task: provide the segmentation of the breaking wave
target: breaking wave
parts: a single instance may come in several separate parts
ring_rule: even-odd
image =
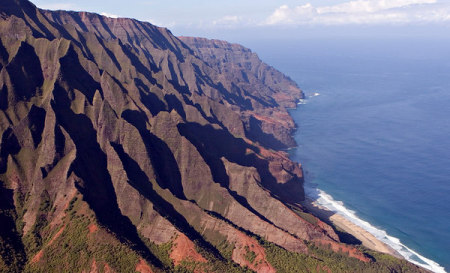
[[[321,190],[307,183],[305,185],[305,192],[307,196],[315,201],[320,205],[328,209],[329,210],[339,214],[360,227],[369,232],[378,239],[392,248],[407,260],[417,265],[437,273],[446,273],[445,269],[437,263],[423,256],[401,243],[400,239],[387,234],[387,232],[372,225],[368,222],[358,218],[355,212],[345,207],[343,202],[341,201],[334,200],[332,196]]]

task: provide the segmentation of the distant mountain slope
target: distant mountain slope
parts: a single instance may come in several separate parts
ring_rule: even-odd
[[[416,268],[402,261],[377,262],[357,247],[343,244],[331,227],[303,211],[298,203],[304,198],[301,166],[291,161],[281,149],[295,145],[290,135],[295,126],[284,107],[292,107],[303,94],[294,82],[260,61],[257,56],[241,46],[202,39],[174,37],[167,29],[131,19],[113,19],[90,13],[40,10],[26,0],[2,0],[0,7],[0,223],[0,272],[157,272],[161,271],[226,272],[283,272],[283,266],[301,262],[304,270],[324,271],[357,268]]]

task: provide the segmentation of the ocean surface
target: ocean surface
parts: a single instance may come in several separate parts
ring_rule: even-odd
[[[245,43],[265,61],[290,76],[304,91],[308,98],[290,112],[298,126],[295,138],[299,147],[290,151],[291,158],[302,163],[305,173],[307,194],[318,199],[319,203],[341,214],[362,226],[398,251],[407,259],[436,272],[450,271],[450,41],[441,39],[325,39],[317,38],[293,41],[256,41]]]

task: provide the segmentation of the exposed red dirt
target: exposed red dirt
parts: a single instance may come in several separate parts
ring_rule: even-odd
[[[322,240],[314,240],[318,243],[324,246],[330,246],[333,251],[335,252],[339,252],[346,253],[351,257],[358,259],[361,261],[365,262],[369,262],[370,260],[369,258],[365,256],[362,252],[355,248],[351,246],[345,245],[345,244],[327,240],[320,239]]]
[[[98,227],[95,223],[90,224],[88,227],[90,235],[91,234],[97,231],[98,231],[99,228]]]
[[[139,263],[136,266],[136,271],[142,273],[153,273],[152,269],[151,268],[144,259],[140,259]]]
[[[253,114],[253,117],[259,120],[264,122],[278,125],[280,124],[286,127],[290,127],[290,125],[288,121],[290,120],[290,117],[288,115],[286,116],[279,113],[275,114],[281,118],[278,119],[277,117],[277,119],[270,117],[257,114]]]
[[[256,240],[240,232],[239,232],[238,236],[238,240],[235,245],[232,255],[233,262],[234,261],[242,266],[246,266],[251,269],[259,273],[275,273],[276,271],[268,262],[266,259],[266,255],[263,247],[259,245]],[[254,252],[254,257],[253,261],[249,261],[246,257],[248,256],[247,252]]]
[[[50,241],[48,244],[48,246],[52,245],[55,240],[61,235],[65,228],[65,226],[63,226],[54,236]]]
[[[101,272],[108,273],[115,273],[115,272],[107,263],[101,262],[98,264],[97,265],[97,261],[94,259],[90,268],[89,273],[97,273]],[[101,271],[100,272],[99,267],[101,268],[101,265],[102,263],[104,264],[103,269],[103,271]],[[84,270],[83,272],[85,272]]]
[[[49,242],[48,244],[35,255],[31,261],[32,264],[40,261],[44,253],[44,251],[45,247],[49,246],[53,244],[56,239],[61,235],[65,228],[65,226],[63,226],[53,237]]]
[[[112,270],[112,269],[106,262],[104,265],[104,272],[107,273],[112,273],[116,271]]]
[[[196,251],[194,243],[185,235],[181,233],[178,233],[177,237],[174,241],[170,255],[170,257],[173,261],[175,266],[181,263],[181,261],[191,261],[205,263],[208,261]]]
[[[97,273],[99,272],[98,269],[97,265],[96,260],[93,260],[90,271],[89,273]]]
[[[332,273],[331,269],[324,265],[324,266],[317,265],[316,270],[317,273],[321,273],[321,272],[325,271],[329,273]]]
[[[33,258],[31,261],[32,264],[36,263],[40,261],[44,253],[43,249],[42,251],[41,249]]]

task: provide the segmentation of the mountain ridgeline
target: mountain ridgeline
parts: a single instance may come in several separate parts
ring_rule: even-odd
[[[342,242],[342,234],[303,209],[300,203],[304,198],[302,170],[300,164],[291,161],[283,150],[296,145],[291,135],[296,126],[286,110],[304,95],[294,82],[275,69],[262,62],[255,53],[239,45],[216,40],[173,36],[169,30],[132,19],[115,19],[85,12],[40,10],[27,0],[1,0],[0,8],[0,272],[327,272],[381,271],[390,272],[418,272],[422,270],[405,261]]]

